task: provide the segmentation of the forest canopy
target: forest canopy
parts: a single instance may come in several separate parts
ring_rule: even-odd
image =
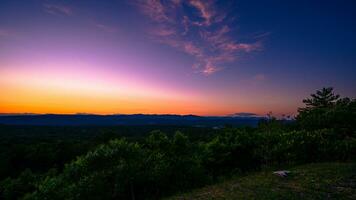
[[[129,136],[125,136],[115,133],[115,129],[101,129],[102,133],[93,137],[89,137],[84,133],[75,137],[57,138],[37,138],[29,142],[25,139],[21,140],[9,139],[3,141],[6,147],[1,155],[1,177],[0,194],[2,199],[147,199],[156,199],[217,182],[221,178],[260,170],[265,167],[271,166],[294,165],[307,163],[331,161],[356,161],[356,99],[342,98],[334,92],[332,88],[323,88],[302,101],[306,105],[298,110],[298,114],[295,120],[289,121],[281,120],[271,117],[261,121],[257,128],[247,127],[236,128],[228,126],[220,130],[204,129],[188,128],[178,131],[163,131],[158,128],[148,134],[140,134]]]

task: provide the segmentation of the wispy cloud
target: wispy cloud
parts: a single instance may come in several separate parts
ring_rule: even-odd
[[[17,34],[14,30],[6,28],[1,28],[0,26],[0,39],[3,38],[7,38],[17,36]]]
[[[238,80],[238,84],[243,85],[247,85],[252,88],[260,87],[264,85],[269,81],[269,77],[266,74],[262,73],[258,73],[250,76],[245,76],[245,77]]]
[[[215,15],[215,12],[212,5],[212,1],[210,0],[203,1],[197,0],[190,0],[189,3],[193,6],[200,12],[201,16],[204,20],[204,22],[202,23],[196,23],[199,25],[211,25],[212,21],[212,19]]]
[[[10,32],[9,31],[4,29],[0,29],[0,37],[5,37],[10,35]]]
[[[150,34],[156,36],[161,36],[166,37],[171,36],[176,34],[176,30],[172,28],[163,26],[158,26],[154,29],[150,30]]]
[[[252,37],[250,41],[238,41],[233,36],[237,34],[235,30],[231,30],[229,23],[232,21],[226,19],[226,13],[219,11],[213,0],[189,0],[185,1],[179,0],[164,1],[156,0],[136,0],[133,4],[156,25],[149,32],[153,39],[159,42],[170,46],[180,50],[190,55],[195,59],[195,63],[192,65],[193,69],[205,75],[210,75],[218,71],[223,69],[225,64],[231,62],[236,61],[239,56],[243,53],[250,53],[255,51],[259,51],[263,49],[262,40],[266,35],[261,34],[257,37]]]
[[[94,26],[99,29],[105,32],[110,33],[115,33],[119,30],[117,28],[112,26],[100,23],[94,23]]]
[[[266,80],[266,76],[263,74],[256,74],[253,78],[253,80],[258,81],[262,81]]]
[[[221,70],[221,68],[216,66],[217,65],[212,64],[214,63],[210,61],[207,61],[204,66],[201,72],[206,75],[209,75],[214,73],[220,70]]]
[[[169,19],[167,15],[166,14],[166,7],[159,1],[161,0],[138,0],[133,2],[136,6],[138,6],[143,13],[148,16],[153,20],[155,21],[162,22],[166,21]]]
[[[73,9],[70,7],[65,5],[53,4],[49,4],[45,3],[47,4],[43,4],[43,8],[45,12],[54,15],[62,15],[69,16],[73,15]]]

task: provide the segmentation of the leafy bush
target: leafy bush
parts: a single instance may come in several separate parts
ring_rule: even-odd
[[[243,130],[235,129],[228,129],[222,133],[218,135],[209,142],[205,144],[205,150],[204,163],[206,167],[212,176],[216,179],[216,176],[238,171],[244,171],[256,169],[259,169],[261,165],[260,158],[257,152],[257,148],[260,142],[260,137],[256,134],[252,134]]]
[[[176,133],[172,139],[168,139],[167,136],[161,133],[156,133],[148,137],[144,145],[127,141],[123,139],[110,141],[109,143],[101,146],[83,156],[78,157],[75,161],[67,165],[62,173],[57,176],[46,178],[39,186],[37,191],[25,198],[30,199],[135,199],[140,199],[150,197],[155,198],[173,191],[182,191],[188,188],[195,187],[204,184],[206,180],[201,166],[199,160],[194,154],[193,148],[187,137],[180,133]]]
[[[323,161],[328,161],[339,160],[343,161],[356,159],[356,139],[344,136],[331,129],[321,129],[323,130],[307,131],[303,130],[299,131],[295,131],[278,133],[269,133],[261,134],[263,138],[263,143],[260,150],[262,156],[265,163],[266,164],[299,163],[303,163]]]

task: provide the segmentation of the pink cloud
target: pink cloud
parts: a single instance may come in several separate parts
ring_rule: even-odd
[[[185,52],[191,55],[193,55],[199,57],[203,57],[203,52],[197,47],[190,42],[185,42],[187,43],[183,43],[183,47]]]
[[[166,9],[163,5],[160,0],[137,0],[134,4],[138,7],[140,8],[141,12],[148,16],[153,20],[159,22],[161,22],[169,20],[168,16],[165,13]]]
[[[226,52],[220,54],[209,58],[210,61],[216,63],[220,63],[231,62],[236,60],[236,56],[232,54],[228,53],[224,53]]]
[[[165,44],[178,49],[190,55],[200,59],[204,59],[205,57],[203,50],[199,48],[199,47],[195,45],[190,41],[186,41],[180,40],[176,38],[164,38],[159,39],[158,42]]]
[[[183,16],[182,24],[184,28],[184,32],[181,34],[186,35],[187,34],[189,30],[189,26],[190,22],[188,17],[187,16]]]
[[[260,50],[262,46],[261,42],[249,43],[238,43],[230,37],[226,35],[230,32],[230,28],[226,25],[225,25],[218,30],[214,32],[203,31],[200,33],[202,37],[203,38],[209,42],[215,47],[213,48],[219,49],[222,51],[241,51],[250,52],[258,50]]]
[[[211,2],[208,0],[204,1],[198,0],[190,0],[189,3],[193,6],[200,12],[201,16],[204,20],[204,22],[203,24],[195,23],[198,25],[202,25],[204,24],[210,26],[212,22],[212,18],[214,17],[215,13],[211,6]]]
[[[239,43],[232,42],[228,43],[225,43],[221,45],[221,48],[225,49],[227,51],[239,51],[250,52],[254,51],[261,50],[262,46],[260,42],[258,42],[250,44],[244,43]]]
[[[168,45],[181,51],[191,56],[196,60],[191,67],[205,75],[210,75],[222,69],[222,67],[218,67],[230,62],[236,61],[241,52],[248,53],[262,49],[262,43],[259,41],[250,43],[237,41],[230,36],[232,31],[225,20],[227,13],[219,13],[212,0],[190,0],[186,1],[176,0],[169,1],[151,0],[135,0],[135,4],[143,14],[147,16],[154,22],[154,26],[149,33],[156,42]],[[186,9],[182,5],[187,5],[196,9],[203,21],[194,21],[190,19]],[[261,38],[254,38],[255,40]]]
[[[209,62],[207,63],[206,63],[202,71],[203,74],[206,75],[210,75],[220,70],[221,69]]]
[[[175,29],[171,28],[172,27],[159,26],[157,27],[156,27],[152,30],[149,32],[153,35],[160,37],[165,37],[173,35],[177,34],[176,33]]]
[[[226,32],[227,34],[230,30],[230,28],[226,25],[224,25],[218,30],[214,32],[205,31],[205,30],[200,31],[200,34],[203,39],[207,41],[212,45],[215,47],[219,47],[218,46],[227,42],[230,42],[231,39],[226,36]]]
[[[179,6],[182,2],[184,0],[171,0],[175,6]]]
[[[73,13],[73,11],[71,7],[62,5],[50,4],[44,4],[43,7],[44,7],[44,11],[50,14],[55,15],[62,15],[71,16]]]
[[[163,38],[161,39],[157,39],[158,42],[168,45],[172,47],[182,49],[181,46],[182,48],[182,42],[178,40],[174,39],[167,38]]]

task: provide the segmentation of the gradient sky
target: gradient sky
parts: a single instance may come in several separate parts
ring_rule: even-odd
[[[356,0],[294,1],[274,1],[238,0],[234,1],[204,0],[168,0],[164,1],[152,0],[107,0],[103,1],[85,0],[60,1],[40,0],[0,0],[0,113],[89,113],[106,114],[121,113],[128,114],[137,113],[219,115],[225,115],[241,112],[250,112],[262,115],[270,111],[278,115],[295,113],[303,98],[324,86],[332,86],[343,96],[356,97]]]

